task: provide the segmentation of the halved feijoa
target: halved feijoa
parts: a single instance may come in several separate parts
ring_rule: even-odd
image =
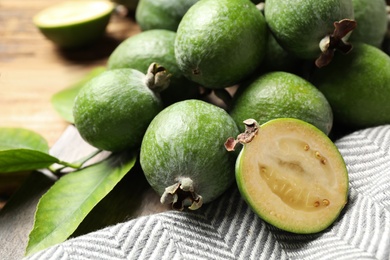
[[[94,43],[104,34],[112,13],[115,8],[115,4],[107,0],[69,0],[52,5],[42,10],[33,17],[33,22],[44,36],[62,48],[74,48],[83,47]]]
[[[345,163],[336,146],[323,132],[312,125],[301,120],[289,118],[280,118],[269,121],[260,127],[254,119],[245,120],[246,131],[237,138],[233,144],[238,141],[244,144],[236,163],[236,178],[240,193],[256,214],[267,222],[283,230],[295,233],[306,234],[319,232],[330,226],[337,218],[347,202],[348,188],[348,175]]]

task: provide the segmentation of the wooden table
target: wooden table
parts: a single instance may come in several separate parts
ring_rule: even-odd
[[[109,56],[116,47],[125,39],[140,32],[140,29],[134,20],[134,15],[115,12],[112,17],[106,31],[106,35],[92,46],[79,50],[65,51],[58,48],[51,42],[44,37],[32,23],[32,18],[39,10],[64,0],[0,0],[0,127],[21,127],[36,131],[46,139],[51,147],[59,140],[57,146],[64,143],[62,134],[72,128],[69,124],[58,115],[51,103],[51,98],[55,93],[76,83],[95,67],[105,65]],[[20,259],[23,255],[27,241],[27,237],[32,226],[35,208],[39,198],[52,183],[44,179],[40,184],[31,182],[31,196],[25,196],[20,198],[19,204],[6,207],[7,211],[0,215],[0,259]],[[159,202],[159,198],[149,187],[144,193],[141,205],[133,217],[167,210]],[[4,204],[0,193],[0,210]],[[125,197],[123,204],[127,202]]]
[[[32,23],[32,18],[39,10],[64,0],[0,0],[0,127],[21,127],[34,130],[46,138],[50,146],[54,144],[68,125],[56,112],[53,108],[50,101],[52,95],[78,81],[84,75],[93,68],[100,65],[105,65],[108,57],[118,44],[128,37],[141,31],[130,14],[126,16],[114,14],[107,28],[106,35],[92,46],[82,50],[66,51],[60,50],[51,42],[46,39]]]

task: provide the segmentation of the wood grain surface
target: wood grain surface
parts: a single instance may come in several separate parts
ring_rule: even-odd
[[[141,31],[131,15],[124,15],[117,12],[112,16],[104,37],[100,39],[92,46],[83,49],[66,51],[59,49],[42,35],[32,22],[32,18],[37,12],[63,0],[0,0],[0,127],[23,127],[36,131],[46,138],[50,146],[54,144],[68,125],[55,111],[50,102],[52,95],[76,82],[86,73],[96,66],[105,65],[108,57],[118,44],[128,37]]]
[[[125,39],[141,31],[134,19],[134,14],[127,14],[118,8],[111,18],[104,36],[91,46],[76,50],[64,50],[60,49],[42,35],[32,22],[32,17],[41,10],[64,0],[0,0],[0,127],[22,127],[35,131],[43,136],[48,142],[50,147],[56,149],[65,143],[69,144],[68,140],[59,141],[65,137],[74,142],[73,136],[78,132],[58,115],[51,104],[51,97],[57,92],[74,84],[95,67],[104,66],[113,50]],[[20,179],[8,187],[11,193],[4,196],[5,187],[4,178],[0,180],[0,259],[22,259],[28,235],[32,225],[36,205],[41,195],[52,185],[51,181],[38,174],[22,173]],[[136,212],[126,213],[134,217],[166,210],[159,203],[157,195],[149,189],[145,189],[144,193],[139,195],[144,197]],[[119,219],[107,220],[92,217],[98,213],[89,215],[90,220],[75,232],[79,235],[104,226],[115,223]],[[12,194],[27,177],[27,180],[12,199],[15,203],[5,203],[8,195]],[[129,190],[125,182],[117,188],[121,194]],[[124,197],[122,201],[118,201],[118,208],[123,207],[123,203],[130,203],[128,197]],[[60,147],[60,151],[54,153],[68,156],[72,154]],[[132,178],[142,178],[142,174],[137,177],[130,176],[124,181],[132,182]],[[104,210],[105,205],[103,201],[95,211]],[[146,180],[141,180],[146,185]]]

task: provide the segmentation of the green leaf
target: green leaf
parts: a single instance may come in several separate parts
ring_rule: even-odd
[[[59,160],[49,154],[49,147],[47,141],[40,135],[31,130],[20,128],[0,128],[0,173],[6,173],[11,172],[33,170],[47,167],[55,163],[59,162]]]
[[[22,148],[26,149],[35,150],[45,153],[49,153],[49,147],[47,142],[42,136],[35,132],[31,130],[20,128],[12,128],[2,127],[0,130],[0,150],[18,149],[22,149]]]
[[[33,229],[29,236],[29,241],[26,250],[26,256],[67,240],[66,239],[72,234],[87,215],[95,206],[100,201],[105,197],[135,164],[136,158],[135,154],[121,153],[123,154],[112,155],[106,160],[74,172],[70,173],[59,179],[41,199],[37,207]]]
[[[131,170],[131,174],[127,174],[104,199],[102,199],[86,217],[71,236],[71,237],[75,237],[83,235],[103,228],[109,226],[142,216],[160,212],[170,210],[172,206],[160,203],[160,197],[151,187],[147,181],[140,165],[138,161]]]
[[[51,102],[54,108],[57,112],[62,118],[70,123],[74,123],[73,114],[72,112],[74,100],[76,97],[80,89],[90,80],[101,73],[107,69],[102,66],[101,67],[97,67],[92,70],[79,81],[67,88],[57,93],[52,96]]]
[[[57,163],[60,161],[58,159],[48,154],[40,152],[40,151],[24,149],[14,149],[8,150],[0,151],[0,173],[5,173],[23,171],[34,170],[44,168],[46,168],[55,163]]]

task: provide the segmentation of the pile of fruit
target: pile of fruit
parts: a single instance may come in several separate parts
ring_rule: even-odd
[[[171,204],[176,209],[198,209],[204,204],[216,199],[235,182],[245,200],[262,219],[284,230],[297,233],[315,233],[323,230],[333,223],[347,202],[348,192],[348,172],[342,157],[333,142],[339,135],[354,130],[390,123],[390,58],[386,51],[388,19],[385,0],[308,0],[304,1],[268,0],[264,2],[245,0],[203,0],[199,1],[142,0],[126,5],[135,7],[135,19],[143,31],[122,42],[110,55],[106,69],[87,82],[74,99],[73,114],[74,124],[85,141],[99,149],[114,152],[129,150],[138,151],[141,167],[150,185],[161,197],[161,202]]]

